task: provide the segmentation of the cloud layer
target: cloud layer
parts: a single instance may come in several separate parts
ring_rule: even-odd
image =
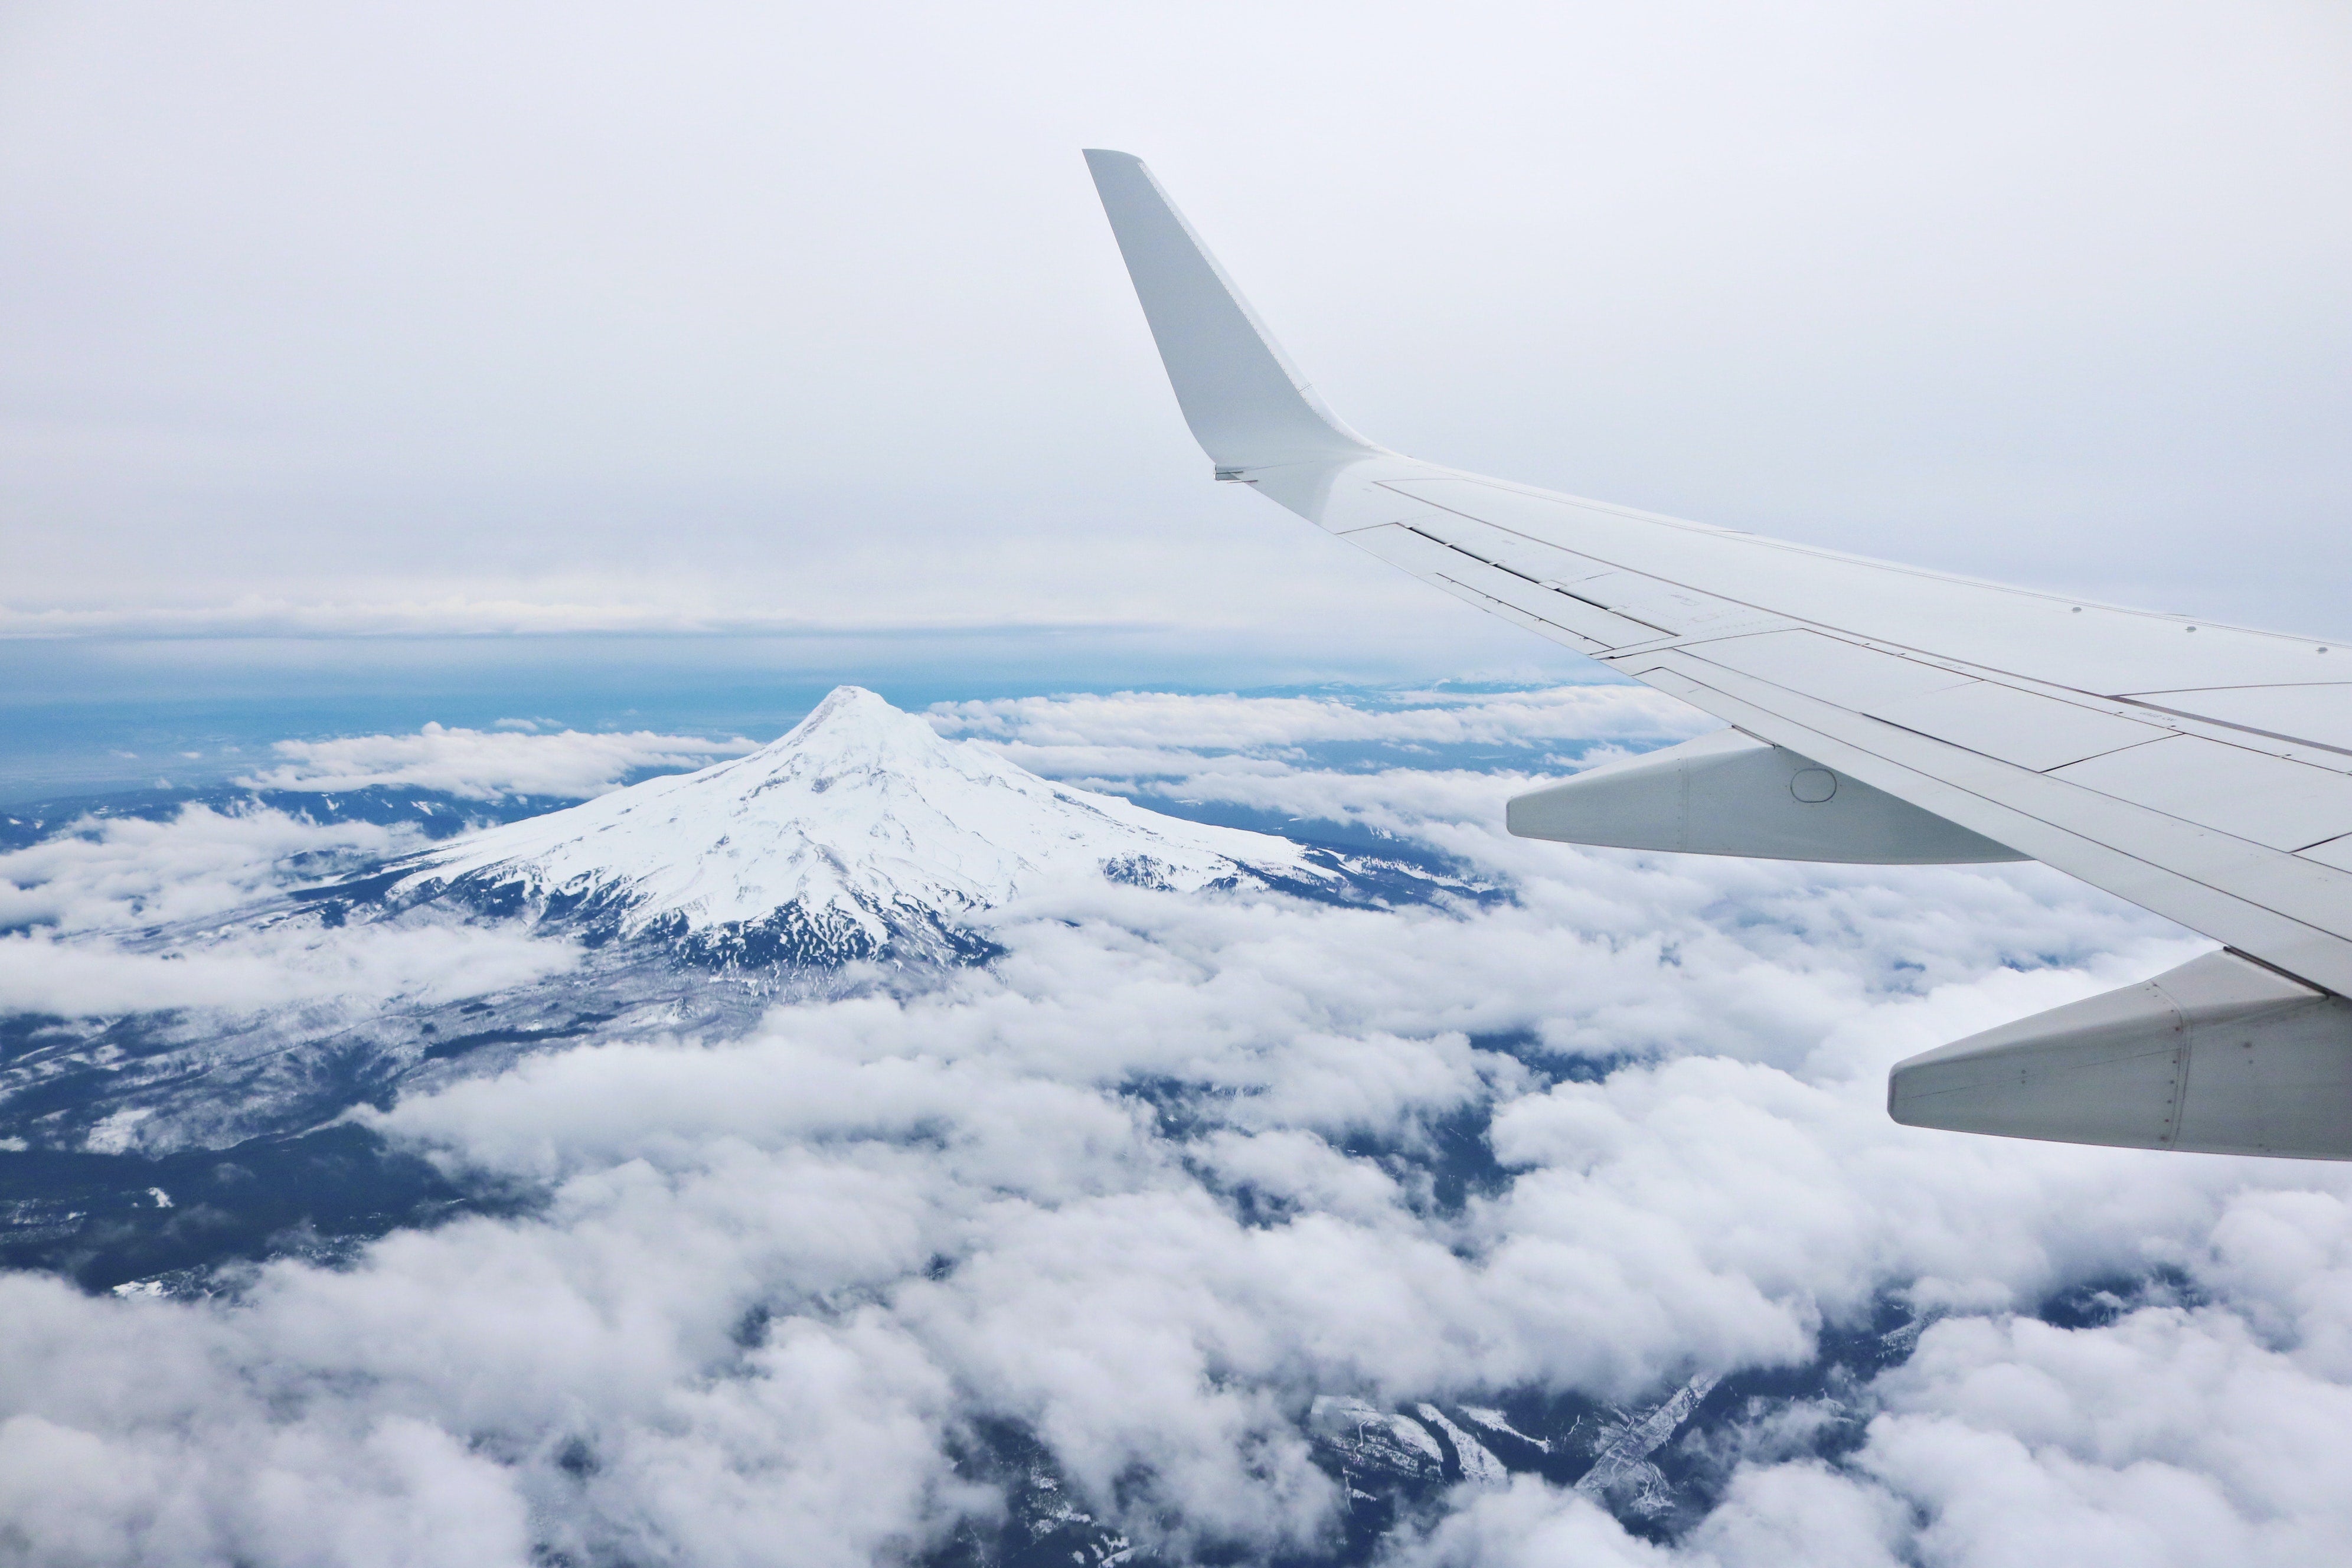
[[[275,743],[280,765],[237,781],[250,788],[332,793],[380,786],[406,786],[485,801],[513,795],[582,798],[606,793],[642,773],[682,771],[754,749],[754,742],[740,738],[719,740],[642,731],[535,733],[532,721],[517,721],[513,726],[486,731],[427,723],[415,735],[379,735]]]
[[[251,1277],[236,1303],[83,1298],[45,1278],[0,1277],[0,1517],[38,1561],[643,1561],[856,1563],[931,1549],[1001,1504],[963,1457],[977,1422],[1014,1421],[1043,1441],[1073,1499],[1154,1552],[1269,1553],[1328,1546],[1340,1504],[1300,1425],[1314,1395],[1475,1401],[1529,1387],[1630,1399],[1691,1374],[1807,1363],[1822,1331],[1899,1300],[1927,1324],[1909,1361],[1827,1398],[1759,1403],[1710,1435],[1727,1481],[1716,1509],[1673,1542],[1639,1539],[1583,1495],[1534,1480],[1462,1489],[1390,1542],[1396,1563],[1998,1563],[2097,1553],[2158,1563],[2337,1563],[2352,1532],[2352,1488],[2328,1458],[2352,1441],[2352,1180],[2336,1167],[1985,1141],[1895,1127],[1883,1114],[1885,1066],[1937,1041],[2156,970],[2197,950],[2178,930],[2034,867],[1873,871],[1585,852],[1499,838],[1490,806],[1507,777],[1454,769],[1437,791],[1377,762],[1365,773],[1279,765],[1251,775],[1329,809],[1362,809],[1512,885],[1512,901],[1383,911],[1110,887],[1058,889],[992,917],[1003,958],[933,989],[886,988],[779,1008],[744,1037],[605,1038],[399,1101],[373,1123],[449,1168],[544,1192],[535,1213],[389,1237],[341,1271],[281,1261]],[[1021,743],[1148,756],[1157,779],[1192,742],[1267,761],[1349,721],[1310,706],[1149,698],[1089,730],[1084,703],[1024,705]],[[1494,1179],[1454,1203],[1430,1186],[1432,1142],[1467,1115],[1495,1161]],[[2033,1315],[2053,1295],[2108,1291],[2065,1327]]]
[[[88,817],[30,847],[0,854],[0,1012],[88,1017],[178,1008],[244,1015],[297,1003],[331,1003],[358,1014],[395,998],[438,1002],[537,981],[572,966],[579,955],[572,943],[454,921],[336,929],[222,920],[261,900],[425,843],[413,830],[359,822],[318,824],[269,809],[225,811],[192,803],[168,821]],[[455,745],[436,757],[436,742],[470,731],[430,733],[418,770],[449,781],[455,794],[483,799],[513,784],[519,766],[531,778],[591,779],[608,756],[642,754],[642,749],[571,746],[602,737],[479,735],[517,747]],[[411,736],[326,743],[336,757],[415,755]],[[550,763],[529,751],[537,742],[557,756]]]

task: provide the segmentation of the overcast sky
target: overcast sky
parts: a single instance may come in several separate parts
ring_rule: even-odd
[[[0,27],[1,629],[84,634],[1060,630],[1075,678],[1103,636],[1150,635],[1162,676],[1475,672],[1573,663],[1209,479],[1161,375],[1077,153],[1102,144],[1145,155],[1345,417],[1413,455],[1669,512],[2094,595],[2343,635],[2352,383],[2352,22],[2334,5],[863,6],[11,6]]]

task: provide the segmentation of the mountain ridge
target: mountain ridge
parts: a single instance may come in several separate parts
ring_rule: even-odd
[[[369,879],[394,910],[446,899],[487,913],[576,928],[591,943],[658,938],[699,963],[723,967],[776,963],[828,965],[884,955],[966,960],[992,951],[963,918],[1055,882],[1088,877],[1181,891],[1261,887],[1328,897],[1345,879],[1329,858],[1276,836],[1168,817],[1126,800],[1041,778],[974,742],[949,741],[868,689],[845,684],[777,742],[693,773],[659,777],[546,815],[486,829],[389,864]]]

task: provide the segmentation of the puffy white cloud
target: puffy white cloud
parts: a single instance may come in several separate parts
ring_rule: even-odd
[[[1522,1476],[1505,1491],[1475,1496],[1429,1532],[1402,1543],[1388,1559],[1401,1568],[1544,1568],[1570,1563],[1599,1568],[1669,1568],[1678,1555],[1633,1536],[1592,1500],[1574,1491],[1553,1488],[1534,1478]]]
[[[2021,1318],[1948,1320],[1927,1330],[1913,1360],[1878,1380],[1882,1408],[1844,1482],[1852,1490],[1881,1489],[1905,1511],[1923,1521],[1912,1548],[1928,1559],[1974,1564],[2099,1558],[2165,1564],[2339,1563],[2352,1535],[2352,1500],[2338,1458],[2352,1436],[2352,1386],[2312,1373],[2294,1353],[2260,1343],[2241,1304],[2142,1309],[2102,1328],[2068,1330]]]
[[[294,1003],[329,1002],[352,1014],[393,999],[440,1002],[543,979],[575,964],[580,951],[569,942],[446,921],[415,920],[398,927],[226,920],[206,930],[208,921],[245,910],[289,887],[313,882],[423,842],[412,829],[360,823],[313,824],[271,809],[230,813],[190,804],[167,821],[89,817],[39,843],[0,856],[0,1011],[80,1016],[189,1008],[246,1013]]]
[[[1916,1560],[1915,1519],[1897,1498],[1882,1488],[1858,1483],[1853,1476],[1811,1458],[1744,1469],[1735,1476],[1723,1500],[1694,1533],[1690,1544],[1702,1561],[1758,1568],[1801,1563],[1814,1568],[1890,1568]]]
[[[400,998],[426,1004],[454,1000],[541,980],[572,967],[581,951],[569,941],[444,923],[320,929],[315,926],[232,931],[216,941],[184,942],[167,950],[132,951],[107,938],[65,941],[39,931],[0,937],[0,1010],[83,1016],[186,1007],[247,1013],[292,1003],[332,1000],[350,1011]]]
[[[566,730],[549,735],[499,727],[487,731],[427,723],[415,735],[381,735],[277,742],[273,750],[288,762],[239,782],[250,788],[329,793],[378,786],[418,788],[491,801],[510,795],[585,797],[616,789],[634,773],[698,768],[718,758],[749,752],[755,743],[744,739],[716,740],[642,731],[606,733]]]
[[[893,984],[779,1007],[741,1037],[608,1037],[408,1097],[370,1121],[448,1166],[544,1191],[535,1212],[388,1237],[341,1271],[283,1261],[260,1269],[236,1303],[89,1300],[33,1277],[0,1278],[0,1454],[37,1454],[21,1476],[0,1463],[0,1512],[51,1559],[278,1563],[332,1556],[518,1562],[532,1547],[574,1557],[854,1563],[928,1550],[998,1504],[953,1458],[976,1418],[1017,1420],[1045,1442],[1076,1501],[1172,1553],[1208,1541],[1253,1556],[1328,1545],[1339,1501],[1298,1424],[1316,1393],[1462,1400],[1528,1386],[1621,1399],[1690,1373],[1804,1362],[1824,1324],[1858,1322],[1891,1293],[1935,1315],[1909,1364],[1846,1388],[1859,1444],[1819,1453],[1823,1410],[1756,1411],[1713,1437],[1732,1472],[1718,1506],[1674,1543],[1638,1539],[1583,1496],[1531,1480],[1462,1494],[1391,1544],[1397,1563],[2001,1563],[2092,1551],[2180,1563],[2326,1562],[2346,1538],[2352,1488],[2330,1464],[2352,1427],[2352,1173],[2335,1167],[1984,1141],[1894,1126],[1882,1106],[1885,1065],[1937,1041],[2154,971],[2196,950],[2178,930],[2035,868],[1836,869],[1582,851],[1502,840],[1480,814],[1500,780],[1387,771],[1308,777],[1512,881],[1514,900],[1388,911],[1105,886],[1046,889],[991,919],[1003,958],[929,989]],[[2177,1297],[2070,1330],[2025,1316],[2054,1292],[2163,1273]],[[1485,1127],[1496,1167],[1460,1204],[1437,1202],[1423,1149],[1465,1113]]]
[[[233,910],[292,879],[320,879],[333,868],[411,847],[418,842],[409,831],[362,823],[311,824],[273,810],[226,813],[190,804],[167,821],[90,817],[26,848],[0,853],[0,931],[36,925],[68,931],[119,929],[186,921]]]
[[[17,1541],[36,1545],[36,1561],[174,1563],[235,1561],[316,1561],[391,1564],[435,1562],[487,1567],[523,1561],[529,1538],[526,1511],[498,1466],[432,1424],[393,1415],[324,1443],[313,1428],[248,1445],[225,1411],[186,1411],[206,1436],[229,1439],[210,1453],[193,1445],[110,1445],[89,1431],[26,1415],[0,1423],[0,1516]]]

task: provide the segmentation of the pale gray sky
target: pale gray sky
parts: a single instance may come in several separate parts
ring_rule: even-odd
[[[1559,658],[1208,479],[1167,391],[1077,153],[1114,145],[1149,158],[1338,409],[1362,430],[1416,455],[1683,515],[2160,607],[2343,634],[2352,474],[2352,25],[2331,5],[16,5],[0,29],[2,628],[117,634],[1152,626],[1170,649],[1358,668],[1494,669]]]

